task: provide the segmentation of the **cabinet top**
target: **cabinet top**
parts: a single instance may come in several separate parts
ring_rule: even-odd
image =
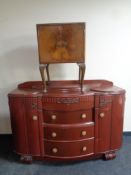
[[[67,97],[68,96],[83,96],[88,95],[107,94],[118,94],[125,93],[125,90],[116,86],[115,87],[111,81],[103,80],[84,80],[83,94],[82,92],[81,94],[81,89],[79,84],[77,80],[65,80],[63,81],[50,81],[47,86],[48,92],[46,93],[43,92],[44,87],[42,81],[30,81],[19,84],[17,89],[9,93],[9,96],[49,96],[59,96],[57,97],[63,96]]]

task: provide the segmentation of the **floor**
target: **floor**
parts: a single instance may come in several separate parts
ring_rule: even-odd
[[[131,136],[127,136],[129,135],[123,137],[123,145],[121,149],[117,152],[117,156],[115,160],[105,161],[101,159],[97,160],[83,161],[73,163],[63,164],[54,164],[45,162],[35,161],[34,160],[32,164],[23,164],[18,161],[18,157],[8,149],[0,152],[0,175],[53,175],[103,175],[131,175]]]

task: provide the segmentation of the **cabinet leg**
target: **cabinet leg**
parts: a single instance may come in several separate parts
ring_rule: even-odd
[[[111,160],[115,158],[116,158],[116,154],[115,151],[110,152],[106,153],[105,154],[104,156],[105,160]]]
[[[32,156],[27,155],[23,155],[20,157],[20,161],[24,163],[31,164],[32,162]]]

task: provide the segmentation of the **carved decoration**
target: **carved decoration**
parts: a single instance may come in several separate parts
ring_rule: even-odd
[[[57,104],[61,103],[66,104],[75,103],[86,102],[93,103],[94,101],[94,97],[93,96],[90,96],[86,97],[78,97],[80,98],[76,97],[62,97],[64,98],[57,97],[51,98],[53,97],[44,97],[43,100],[44,103],[59,103]]]

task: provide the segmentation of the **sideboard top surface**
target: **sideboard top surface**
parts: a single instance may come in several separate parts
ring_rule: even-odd
[[[84,90],[81,94],[81,91],[80,86],[77,80],[67,80],[65,81],[51,81],[49,82],[47,87],[48,91],[48,93],[44,93],[43,90],[43,85],[42,81],[30,81],[19,84],[17,89],[16,89],[9,93],[9,96],[31,96],[71,96],[78,96],[91,95],[103,93],[110,94],[116,94],[125,93],[125,90],[116,86],[115,87],[111,81],[103,80],[84,80]]]

